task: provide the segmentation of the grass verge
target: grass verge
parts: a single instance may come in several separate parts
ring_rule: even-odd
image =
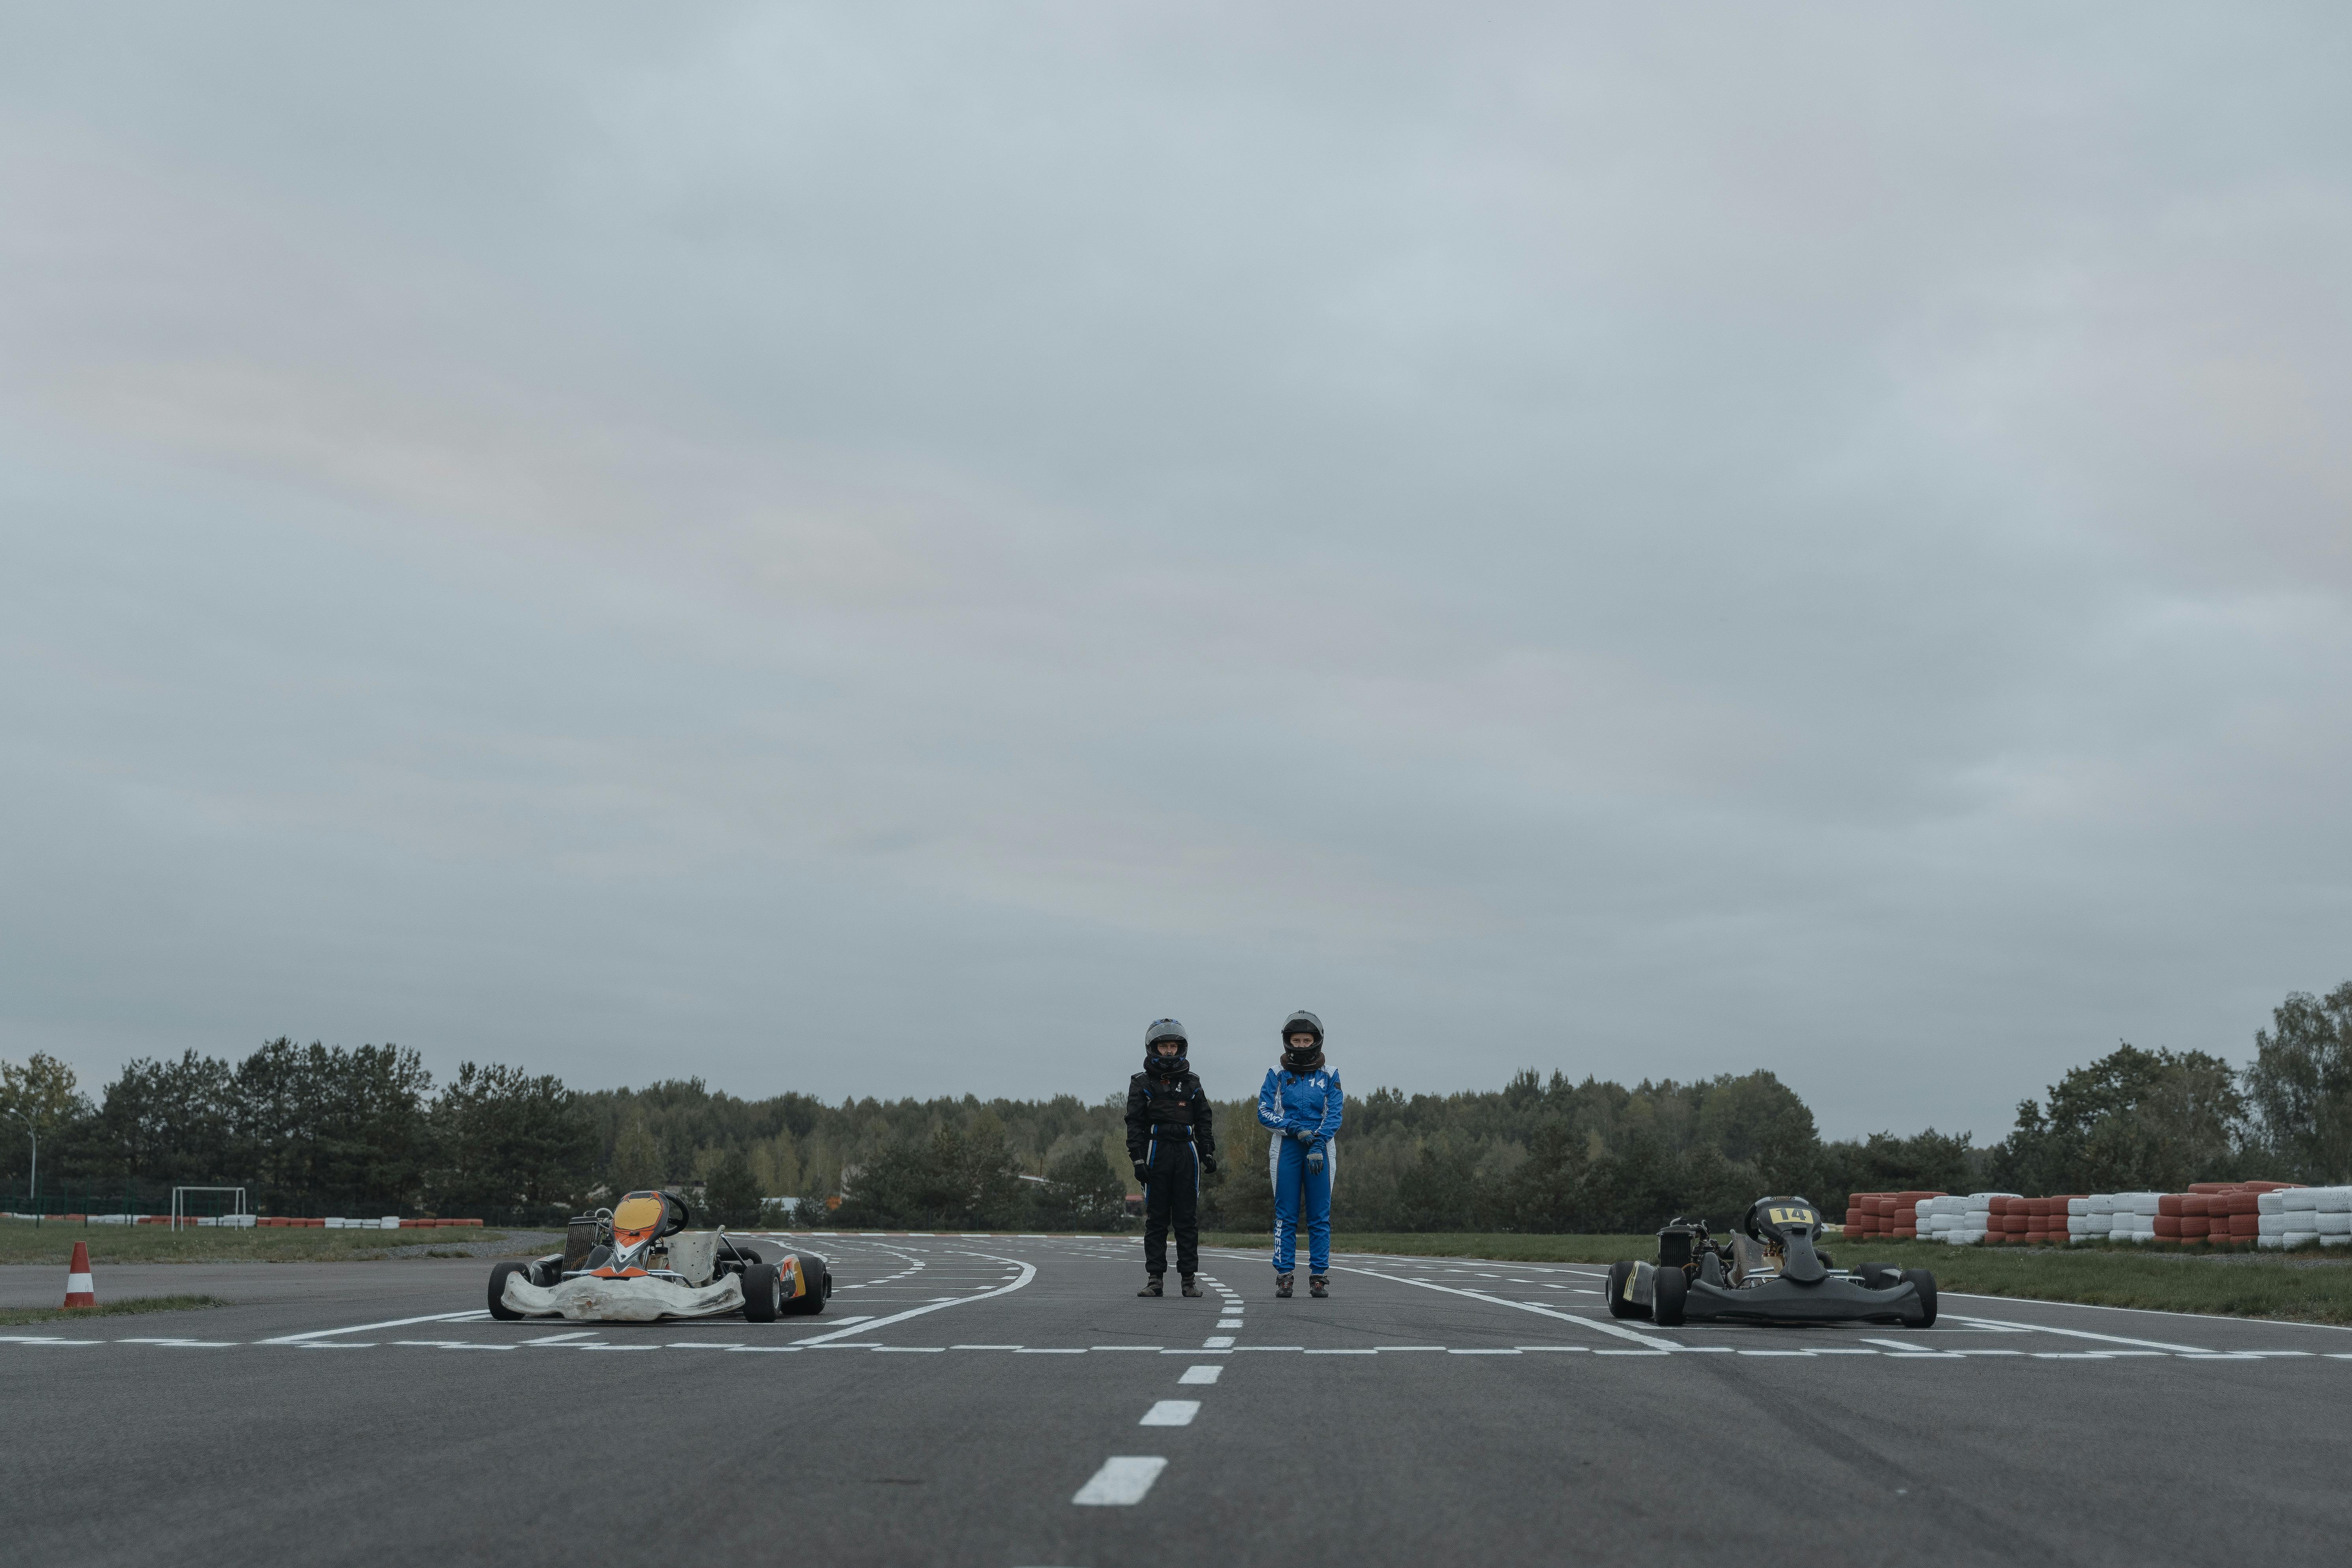
[[[509,1232],[470,1228],[390,1231],[310,1228],[184,1228],[175,1232],[166,1226],[106,1226],[0,1220],[0,1264],[67,1264],[76,1241],[87,1242],[93,1266],[146,1263],[357,1261],[384,1258],[390,1248],[506,1240]]]
[[[0,1310],[0,1325],[16,1326],[163,1312],[202,1310],[227,1306],[230,1302],[211,1295],[172,1295],[129,1299],[103,1303],[95,1308],[45,1308]]]

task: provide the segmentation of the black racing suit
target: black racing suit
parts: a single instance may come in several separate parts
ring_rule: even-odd
[[[1150,1066],[1131,1078],[1126,1114],[1127,1136],[1131,1160],[1147,1168],[1144,1179],[1147,1220],[1144,1239],[1147,1273],[1157,1278],[1166,1271],[1166,1237],[1172,1219],[1176,1235],[1179,1274],[1190,1275],[1198,1271],[1198,1191],[1201,1157],[1214,1159],[1213,1107],[1197,1077],[1187,1070],[1162,1071]]]

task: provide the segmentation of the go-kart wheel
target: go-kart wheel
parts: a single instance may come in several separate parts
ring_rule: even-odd
[[[1622,1261],[1612,1266],[1607,1278],[1606,1295],[1608,1309],[1612,1316],[1618,1319],[1648,1319],[1651,1315],[1649,1308],[1629,1299],[1627,1293],[1636,1271],[1636,1265],[1629,1261]]]
[[[495,1265],[489,1278],[488,1290],[488,1305],[490,1317],[500,1321],[521,1321],[526,1315],[508,1308],[502,1300],[508,1279],[518,1273],[528,1276],[531,1265],[520,1262],[508,1261]]]
[[[823,1276],[823,1296],[827,1300],[834,1292],[834,1279],[828,1269]]]
[[[761,1263],[745,1266],[740,1277],[745,1300],[743,1310],[747,1321],[758,1322],[774,1321],[780,1316],[782,1304],[778,1268],[773,1265]]]
[[[1660,1326],[1680,1326],[1685,1321],[1685,1307],[1688,1285],[1687,1277],[1679,1267],[1663,1267],[1654,1271],[1652,1279],[1653,1300],[1652,1319]]]
[[[1937,1295],[1936,1279],[1930,1271],[1923,1269],[1912,1269],[1902,1272],[1901,1279],[1914,1285],[1925,1308],[1925,1316],[1914,1326],[1922,1327],[1934,1326],[1937,1314]]]
[[[1890,1289],[1900,1284],[1906,1276],[1903,1272],[1891,1265],[1880,1263],[1864,1263],[1857,1266],[1853,1272],[1855,1279],[1864,1288],[1874,1289]]]

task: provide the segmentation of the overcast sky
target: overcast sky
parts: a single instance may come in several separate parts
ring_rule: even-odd
[[[2122,1038],[2242,1057],[2282,995],[2352,977],[2352,15],[2340,6],[1221,6],[1188,2],[929,6],[8,6],[0,64],[0,1056],[58,1052],[94,1088],[135,1054],[241,1054],[277,1034],[518,1063],[593,1087],[694,1074],[738,1093],[1105,1095],[1122,1085],[1151,1017],[1180,1016],[1214,1093],[1253,1090],[1287,1010],[1316,1008],[1350,1089],[1485,1089],[1523,1065],[1626,1080],[1774,1068],[1836,1133],[2007,1129],[2014,1103]]]

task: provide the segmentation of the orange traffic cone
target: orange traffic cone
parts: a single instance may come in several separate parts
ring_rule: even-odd
[[[70,1262],[64,1305],[66,1309],[96,1308],[94,1287],[86,1242],[76,1241]]]

